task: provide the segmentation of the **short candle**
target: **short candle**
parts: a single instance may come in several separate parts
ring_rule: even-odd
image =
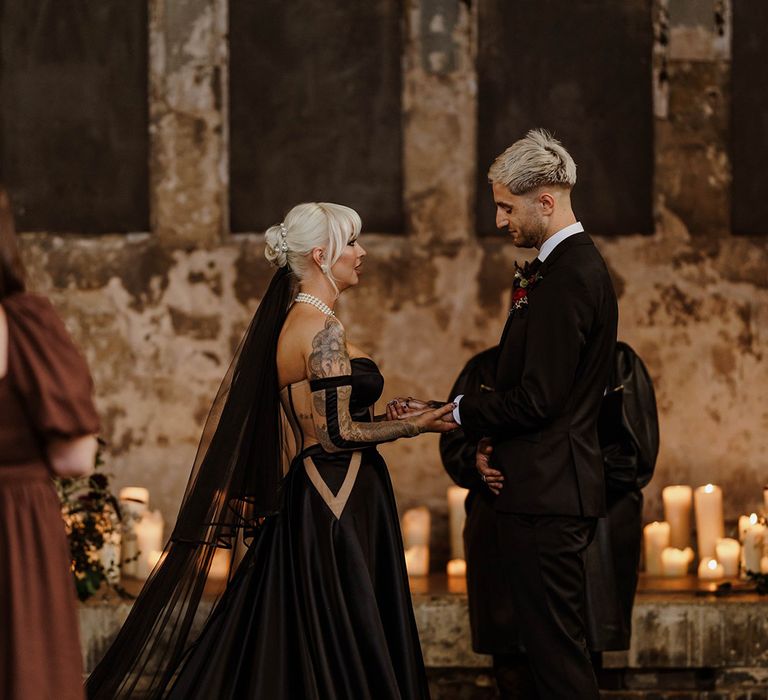
[[[756,513],[752,513],[750,516],[743,515],[739,517],[739,522],[738,526],[739,530],[739,540],[743,543],[747,532],[751,526],[757,524],[758,520],[758,517]]]
[[[463,559],[453,559],[448,562],[447,567],[447,575],[450,577],[462,577],[466,576],[466,561]]]
[[[693,561],[694,555],[693,550],[689,547],[683,549],[668,547],[663,550],[661,555],[662,563],[662,572],[665,577],[681,577],[687,574],[689,565]]]
[[[739,574],[741,545],[737,540],[729,538],[722,538],[716,544],[716,550],[717,560],[723,567],[725,577],[737,577]]]
[[[716,559],[707,557],[701,560],[698,570],[698,578],[706,580],[714,580],[724,578],[724,572],[723,567]]]

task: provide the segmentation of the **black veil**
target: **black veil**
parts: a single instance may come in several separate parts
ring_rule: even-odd
[[[239,346],[210,409],[175,526],[162,557],[145,584],[119,634],[86,683],[87,696],[94,700],[112,700],[136,696],[159,698],[167,691],[191,643],[190,634],[205,586],[213,555],[218,547],[233,548],[237,538],[258,536],[259,519],[277,513],[284,460],[284,447],[276,359],[277,343],[292,297],[294,279],[287,266],[277,270]]]

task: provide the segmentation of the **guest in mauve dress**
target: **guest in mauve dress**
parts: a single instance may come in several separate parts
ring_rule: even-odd
[[[43,297],[26,293],[8,196],[0,186],[0,697],[4,700],[83,700],[82,669],[75,590],[70,565],[70,556],[58,499],[50,476],[77,476],[89,473],[94,463],[98,419],[92,400],[92,383],[87,366],[49,302]]]

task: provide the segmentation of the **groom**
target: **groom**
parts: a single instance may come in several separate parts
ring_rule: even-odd
[[[617,301],[604,260],[572,212],[570,194],[576,180],[576,165],[564,147],[547,132],[535,129],[497,157],[489,172],[496,208],[496,227],[508,230],[515,246],[538,249],[537,260],[515,272],[512,308],[501,338],[493,392],[457,396],[454,417],[466,432],[482,438],[476,456],[476,467],[495,498],[498,540],[538,696],[544,700],[598,700],[599,691],[586,646],[583,609],[585,586],[583,554],[593,535],[597,517],[604,514],[603,461],[598,443],[597,417],[608,379],[617,335]]]

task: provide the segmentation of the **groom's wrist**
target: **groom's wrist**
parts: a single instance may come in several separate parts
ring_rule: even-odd
[[[459,410],[460,406],[460,402],[464,395],[462,394],[456,396],[453,400],[455,407],[452,413],[454,421],[459,425],[461,425],[460,411]]]

